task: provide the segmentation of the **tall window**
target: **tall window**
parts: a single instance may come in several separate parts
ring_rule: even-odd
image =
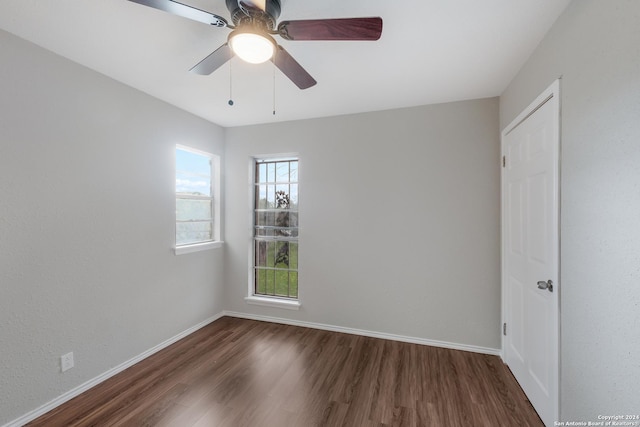
[[[176,146],[176,247],[211,242],[216,239],[215,220],[215,207],[213,190],[214,186],[212,181],[215,156],[183,146]]]
[[[298,159],[263,159],[255,162],[254,241],[254,295],[298,299]]]

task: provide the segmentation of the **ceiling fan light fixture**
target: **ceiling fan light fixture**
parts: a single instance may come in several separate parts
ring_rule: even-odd
[[[265,62],[272,58],[275,51],[276,44],[274,39],[267,34],[248,31],[234,30],[229,36],[228,41],[229,45],[234,53],[241,59],[249,63],[256,64]]]

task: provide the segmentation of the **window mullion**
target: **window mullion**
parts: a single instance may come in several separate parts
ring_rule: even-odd
[[[297,158],[261,160],[256,158],[255,169],[253,219],[254,233],[253,268],[254,276],[253,295],[258,296],[297,299],[298,295],[298,281],[292,288],[291,277],[293,272],[297,275],[297,268],[293,268],[291,264],[292,258],[295,254],[297,264],[298,244],[298,212],[297,205],[298,183],[296,175],[295,181],[291,179],[294,168],[297,172]],[[292,188],[295,184],[296,193],[292,194]]]
[[[214,174],[214,164],[218,164],[213,155],[179,145],[176,148],[176,181],[175,238],[176,248],[184,246],[195,245],[214,241],[218,234],[216,228],[219,207],[215,202],[213,174]]]

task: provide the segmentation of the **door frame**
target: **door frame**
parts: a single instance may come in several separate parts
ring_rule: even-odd
[[[561,349],[560,345],[561,321],[560,313],[561,289],[560,277],[561,269],[561,244],[560,223],[561,201],[560,195],[561,185],[561,128],[560,87],[561,79],[557,79],[546,89],[513,120],[501,133],[501,232],[501,326],[506,324],[508,308],[506,295],[507,291],[506,258],[506,215],[505,190],[506,170],[503,161],[506,155],[505,139],[508,134],[535,112],[543,105],[549,102],[553,102],[554,113],[558,121],[557,132],[553,147],[557,177],[556,195],[557,199],[557,210],[556,215],[558,231],[557,236],[557,251],[558,281],[554,285],[554,292],[557,292],[556,306],[557,320],[557,327],[556,334],[557,346],[555,378],[553,382],[555,396],[553,413],[556,420],[560,420],[560,357]],[[502,326],[501,329],[501,350],[500,354],[503,361],[506,365],[506,337]]]

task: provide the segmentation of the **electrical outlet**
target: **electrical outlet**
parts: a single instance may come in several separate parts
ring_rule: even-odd
[[[73,352],[71,352],[61,356],[60,361],[61,359],[61,372],[64,372],[74,367],[74,359]]]

